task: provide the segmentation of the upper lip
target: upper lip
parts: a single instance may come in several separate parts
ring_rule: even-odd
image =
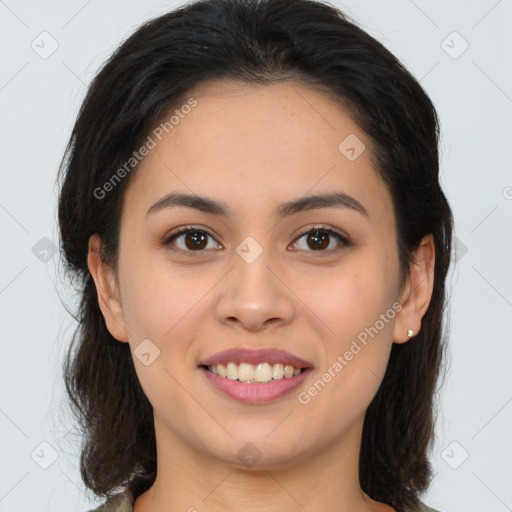
[[[312,368],[312,364],[309,362],[284,350],[273,348],[253,349],[240,347],[226,350],[215,354],[202,361],[199,366],[213,366],[219,364],[227,364],[228,362],[256,364],[267,362],[271,364],[280,363],[293,366],[296,368]]]

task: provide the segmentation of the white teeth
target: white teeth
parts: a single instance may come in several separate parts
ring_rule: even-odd
[[[268,382],[273,379],[272,378],[272,369],[269,363],[261,363],[257,365],[255,372],[255,377],[254,377],[257,382]]]
[[[227,377],[228,378],[232,380],[237,380],[238,378],[238,365],[237,365],[233,362],[229,362],[227,365],[226,369]]]
[[[242,363],[238,364],[234,362],[228,362],[226,366],[220,364],[212,366],[206,368],[213,373],[222,377],[249,383],[259,382],[264,383],[285,378],[291,378],[298,375],[302,372],[302,368],[296,368],[291,365],[284,365],[280,363],[271,364],[266,362],[255,365],[247,363]]]
[[[284,369],[283,364],[278,363],[273,365],[273,379],[275,380],[282,379],[284,376]]]
[[[286,365],[284,368],[284,374],[285,378],[291,378],[293,375],[294,371],[294,367],[289,365]]]
[[[238,371],[238,379],[241,381],[250,381],[255,379],[255,369],[253,365],[245,363],[241,363],[239,366]]]

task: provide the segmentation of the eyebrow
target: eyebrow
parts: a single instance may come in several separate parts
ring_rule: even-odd
[[[351,196],[341,191],[305,196],[283,203],[277,207],[277,214],[280,219],[304,211],[333,207],[350,209],[358,212],[367,217],[369,217],[367,210],[360,202]],[[188,207],[198,210],[202,212],[225,217],[229,217],[233,215],[232,209],[225,203],[203,196],[178,192],[172,192],[159,200],[148,209],[146,216],[164,210],[171,209],[177,207]]]

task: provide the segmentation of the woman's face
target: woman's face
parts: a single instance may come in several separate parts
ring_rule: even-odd
[[[110,332],[120,341],[129,341],[139,382],[153,407],[159,451],[183,449],[199,458],[213,459],[241,467],[257,462],[260,467],[277,467],[304,460],[313,453],[338,453],[359,439],[364,412],[377,391],[386,368],[393,341],[405,342],[407,329],[420,327],[402,322],[396,230],[391,197],[372,165],[370,141],[347,113],[324,96],[300,84],[256,85],[219,81],[189,92],[198,104],[180,109],[172,124],[151,134],[154,143],[125,191],[121,223],[117,275],[118,308],[113,297],[108,310],[102,306]],[[297,357],[295,366],[309,369],[295,377],[248,383],[217,375],[201,366],[228,348],[236,351],[227,358],[236,363],[225,371],[237,371],[242,361],[242,375],[265,380]],[[196,200],[188,206],[162,201],[167,195],[180,193]],[[236,349],[287,351],[290,357],[282,354],[241,355]],[[199,196],[221,206],[225,213],[200,208]],[[338,194],[338,201],[309,200],[327,194]],[[191,233],[171,238],[182,228],[193,228]],[[318,227],[318,233],[303,234]]]

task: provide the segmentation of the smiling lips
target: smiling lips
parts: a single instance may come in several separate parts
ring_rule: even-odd
[[[268,382],[272,380],[279,380],[283,378],[290,378],[300,374],[302,370],[291,365],[284,365],[281,363],[275,363],[272,365],[266,362],[253,365],[245,362],[238,364],[234,362],[230,362],[225,366],[221,364],[205,367],[212,373],[221,377],[248,383],[261,382]]]
[[[239,363],[257,364],[266,362],[270,364],[279,363],[292,366],[296,368],[313,368],[311,363],[292,354],[286,351],[278,349],[261,349],[236,348],[223,351],[211,356],[200,363],[200,366],[212,366],[220,364],[225,365],[230,362],[241,364]]]
[[[290,392],[306,379],[313,368],[312,364],[286,351],[275,349],[255,349],[238,348],[224,351],[216,354],[204,360],[199,367],[214,386],[225,394],[240,401],[253,404],[267,402],[281,397]]]

